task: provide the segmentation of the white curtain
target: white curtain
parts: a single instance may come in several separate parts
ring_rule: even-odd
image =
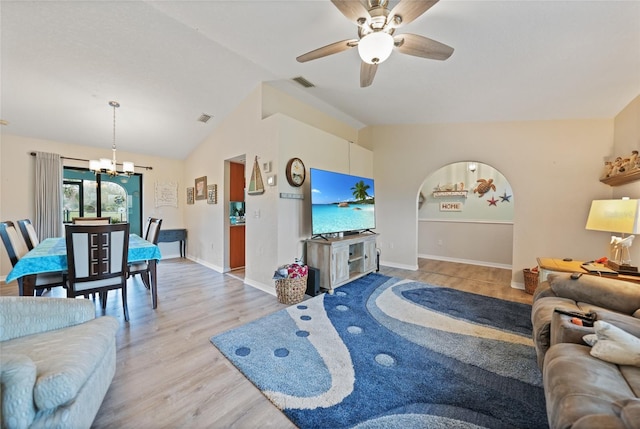
[[[51,153],[36,152],[35,181],[35,215],[34,224],[40,240],[52,237],[62,237],[62,199],[63,169],[60,155]]]

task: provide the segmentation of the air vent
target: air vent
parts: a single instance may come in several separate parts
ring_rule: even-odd
[[[213,117],[211,115],[205,114],[204,113],[197,119],[199,122],[206,123]]]
[[[306,79],[301,76],[299,76],[292,79],[292,80],[296,82],[302,86],[306,88],[310,88],[315,87],[315,85]]]

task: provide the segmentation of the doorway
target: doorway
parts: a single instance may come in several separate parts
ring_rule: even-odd
[[[229,256],[229,270],[237,270],[245,267],[245,251],[246,235],[245,222],[246,218],[245,199],[245,168],[246,158],[244,155],[228,160],[228,167],[229,174],[228,187],[228,199],[227,203],[228,211],[227,220],[228,218]]]
[[[418,220],[418,256],[423,258],[508,269],[512,267],[514,205],[515,201],[514,193],[507,178],[492,166],[474,161],[464,161],[445,165],[427,177],[419,191],[417,208]]]

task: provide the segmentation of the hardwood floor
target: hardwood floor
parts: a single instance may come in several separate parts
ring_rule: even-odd
[[[158,309],[151,309],[150,294],[139,277],[129,280],[128,299],[130,322],[124,323],[120,294],[110,293],[106,313],[119,319],[121,326],[117,334],[117,365],[116,374],[94,423],[95,428],[295,428],[293,424],[254,387],[209,341],[210,337],[286,307],[273,296],[243,284],[244,270],[234,271],[231,275],[221,274],[186,259],[162,260],[158,267]],[[510,287],[511,272],[506,270],[420,259],[418,272],[381,267],[381,274],[421,281],[530,304],[532,296]],[[16,282],[0,286],[1,295],[18,295]],[[64,296],[64,289],[56,288],[44,296]],[[102,311],[96,303],[98,314]]]

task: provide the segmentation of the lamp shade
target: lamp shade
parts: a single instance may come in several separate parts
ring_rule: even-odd
[[[101,168],[101,162],[98,160],[90,160],[89,165],[89,169],[94,172],[99,172]]]
[[[585,229],[592,230],[632,234],[636,234],[640,233],[640,200],[630,199],[620,199],[616,200],[593,200]]]
[[[379,64],[386,60],[390,55],[393,49],[394,43],[393,37],[389,34],[383,31],[379,31],[368,34],[361,39],[358,44],[358,51],[360,56],[363,61],[369,64]]]
[[[123,162],[123,171],[128,174],[133,174],[134,172],[134,163],[132,162],[125,162],[127,161]]]

